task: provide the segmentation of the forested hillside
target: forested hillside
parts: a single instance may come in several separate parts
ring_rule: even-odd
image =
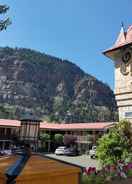
[[[116,119],[117,117],[116,101],[112,90],[105,84],[99,81],[94,77],[84,72],[77,66],[70,61],[64,60],[48,55],[35,51],[29,49],[17,48],[14,49],[6,47],[7,48],[0,48],[0,114],[0,118],[9,118],[18,119],[26,111],[31,111],[42,119],[50,121],[65,122],[80,122],[103,121],[111,121]]]

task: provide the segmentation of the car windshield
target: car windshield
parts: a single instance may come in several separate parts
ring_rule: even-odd
[[[58,149],[65,149],[67,147],[65,147],[61,146],[63,147],[58,147]]]
[[[92,149],[95,150],[96,150],[96,146],[93,146]]]

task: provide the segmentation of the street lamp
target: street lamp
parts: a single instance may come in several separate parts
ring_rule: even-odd
[[[26,143],[30,144],[30,147],[35,151],[37,151],[38,145],[39,132],[40,124],[41,120],[36,117],[31,113],[27,113],[19,120],[21,121],[20,134],[20,141],[26,142]]]

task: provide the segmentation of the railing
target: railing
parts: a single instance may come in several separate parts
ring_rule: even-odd
[[[12,136],[13,135],[0,135],[0,140],[11,140]]]
[[[77,136],[77,141],[75,141],[79,143],[80,142],[85,142],[88,143],[93,141],[89,139],[88,136]]]

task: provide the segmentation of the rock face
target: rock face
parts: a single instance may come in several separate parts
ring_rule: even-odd
[[[81,122],[95,121],[114,120],[115,116],[116,108],[116,104],[113,92],[108,86],[99,81],[95,78],[83,72],[79,67],[72,63],[68,61],[64,60],[44,54],[28,49],[14,49],[6,47],[7,48],[0,48],[0,114],[0,118],[18,118],[26,111],[31,111],[42,118],[50,121]]]

